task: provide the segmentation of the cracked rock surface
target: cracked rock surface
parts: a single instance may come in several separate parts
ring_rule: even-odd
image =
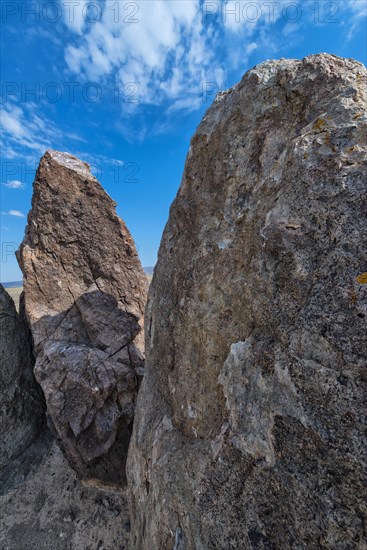
[[[25,312],[33,336],[36,359],[35,374],[45,395],[49,425],[71,465],[82,478],[106,485],[122,486],[125,481],[125,460],[132,427],[137,392],[144,366],[143,319],[147,287],[147,280],[128,229],[115,212],[115,204],[90,172],[88,165],[69,154],[50,150],[41,159],[34,183],[32,208],[29,214],[25,237],[18,252],[18,259],[24,276]]]
[[[355,61],[322,54],[299,60],[266,61],[248,72],[237,86],[218,96],[203,119],[191,143],[181,186],[170,212],[149,294],[146,321],[146,372],[139,394],[128,460],[128,478],[132,529],[130,543],[132,549],[320,549],[343,550],[365,548],[367,516],[366,501],[366,320],[367,316],[366,205],[366,69]]]

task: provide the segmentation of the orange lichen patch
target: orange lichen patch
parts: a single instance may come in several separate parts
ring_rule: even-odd
[[[321,118],[318,118],[314,124],[313,127],[315,130],[322,131],[324,128],[326,124],[325,120]]]
[[[356,277],[356,281],[360,284],[367,284],[367,272],[365,272],[360,275]]]

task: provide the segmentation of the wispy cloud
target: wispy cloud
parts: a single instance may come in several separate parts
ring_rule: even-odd
[[[39,111],[41,106],[30,103],[19,106],[11,102],[0,106],[2,129],[0,143],[3,159],[20,159],[35,170],[40,158],[47,149],[69,150],[73,142],[73,152],[80,158],[89,163],[94,171],[100,172],[102,165],[116,166],[124,162],[120,159],[113,158],[100,154],[92,154],[79,150],[80,144],[87,141],[73,132],[66,131],[58,127],[42,113],[42,119]],[[3,183],[4,186],[10,189],[21,189],[25,187],[22,181],[14,179]]]
[[[10,210],[7,212],[1,212],[2,215],[8,215],[21,218],[25,218],[26,217],[21,211],[17,210]]]
[[[40,156],[49,148],[58,149],[63,148],[66,141],[85,141],[75,134],[61,129],[53,122],[43,114],[39,114],[40,105],[33,103],[25,103],[20,106],[12,102],[9,102],[4,104],[0,105],[2,128],[0,142],[3,158],[14,159],[19,157],[30,164],[38,161]],[[8,187],[16,188],[17,183],[9,182]]]
[[[349,7],[354,13],[355,17],[360,18],[367,17],[367,2],[364,1],[366,0],[346,0],[346,3]]]
[[[362,22],[364,21],[367,26],[367,4],[366,0],[346,0],[344,5],[344,9],[352,11],[352,18],[349,18],[349,29],[346,36],[347,40],[351,40],[355,34],[356,31]]]
[[[182,110],[191,111],[197,110],[202,104],[202,100],[198,97],[196,98],[183,98],[178,99],[173,103],[171,105],[167,110],[167,114],[169,114],[173,112]]]
[[[8,158],[14,158],[18,153],[20,148],[25,149],[29,152],[31,151],[39,155],[45,152],[47,148],[51,147],[55,137],[59,138],[61,133],[52,122],[41,118],[33,111],[32,106],[28,104],[21,107],[12,103],[8,103],[1,107],[2,133],[2,147],[4,156]]]
[[[23,189],[24,187],[24,183],[18,180],[12,180],[2,184],[10,189]]]

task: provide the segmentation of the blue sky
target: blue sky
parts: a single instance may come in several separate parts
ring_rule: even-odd
[[[216,93],[235,84],[247,70],[266,59],[283,57],[300,58],[313,53],[326,52],[366,62],[366,0],[319,1],[261,0],[254,1],[150,0],[129,1],[103,0],[2,0],[1,172],[1,251],[0,278],[2,282],[21,279],[21,275],[13,254],[23,237],[27,213],[30,208],[35,167],[47,148],[70,152],[90,163],[93,172],[118,205],[117,210],[126,222],[136,242],[143,265],[153,266],[170,206],[179,186],[190,139]]]

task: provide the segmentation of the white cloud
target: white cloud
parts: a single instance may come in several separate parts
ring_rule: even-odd
[[[11,216],[23,218],[25,218],[25,216],[21,211],[17,210],[9,210],[8,214]]]
[[[70,70],[75,73],[79,73],[82,69],[82,60],[87,54],[83,47],[77,48],[72,46],[68,46],[65,52],[65,60]]]
[[[50,148],[57,149],[63,149],[66,140],[85,141],[73,132],[63,131],[44,115],[42,117],[38,115],[37,110],[41,107],[37,104],[33,103],[25,103],[19,106],[10,102],[0,105],[2,128],[0,143],[3,158],[14,159],[19,157],[30,164],[38,161],[40,156],[44,154],[46,150]],[[10,188],[21,188],[15,186],[18,184],[13,182],[3,183]]]
[[[24,183],[18,180],[14,180],[3,183],[3,185],[11,189],[23,189],[24,187]]]
[[[17,148],[22,147],[40,154],[44,153],[47,148],[51,146],[52,138],[56,135],[60,136],[60,132],[49,120],[47,122],[36,115],[30,105],[24,105],[24,108],[16,106],[12,103],[8,103],[1,107],[1,118],[3,126],[2,131],[3,144],[4,148],[3,153],[6,158],[13,158]]]
[[[245,52],[248,56],[249,55],[259,47],[257,43],[255,42],[251,42],[246,46],[245,51]]]
[[[66,24],[74,31],[79,34],[81,34],[88,20],[92,21],[98,19],[99,14],[96,11],[94,14],[90,12],[88,8],[88,3],[93,4],[93,2],[89,2],[89,0],[66,1],[62,0],[62,4],[64,11],[64,19]]]
[[[26,137],[26,130],[22,125],[20,119],[22,115],[22,111],[19,107],[13,106],[12,110],[2,110],[2,123],[3,131],[7,132],[17,137],[18,138],[22,138]]]
[[[176,100],[167,110],[167,114],[169,114],[173,112],[182,110],[191,111],[198,109],[201,105],[202,101],[199,97],[194,99],[190,98],[186,98]]]
[[[354,13],[357,18],[367,17],[367,2],[364,0],[346,0],[346,3],[348,6]]]
[[[366,0],[346,0],[344,6],[343,4],[344,9],[352,11],[352,18],[349,19],[349,29],[346,35],[347,40],[351,40],[353,38],[356,31],[363,20],[366,20],[367,16],[367,4]]]
[[[100,16],[97,22],[92,23],[85,17],[72,22],[65,20],[73,34],[65,48],[65,59],[68,69],[86,80],[99,82],[110,77],[116,80],[119,85],[135,85],[138,92],[133,96],[140,103],[154,105],[168,104],[167,109],[172,111],[184,108],[192,109],[200,105],[203,83],[214,82],[221,88],[231,70],[246,70],[250,54],[263,47],[268,50],[269,37],[275,23],[285,15],[295,16],[289,7],[289,0],[249,2],[245,0],[206,2],[202,0],[162,0],[136,1],[128,3],[106,0],[100,5]],[[124,102],[124,109],[136,114],[137,105]]]
[[[215,48],[209,47],[208,41],[216,39],[211,25],[203,26],[200,0],[156,0],[133,2],[129,4],[130,8],[125,12],[126,4],[108,0],[101,4],[101,21],[88,25],[86,21],[76,29],[75,24],[69,24],[69,28],[75,32],[84,27],[84,34],[65,47],[65,60],[70,71],[82,75],[89,80],[98,81],[111,75],[116,76],[120,85],[134,84],[138,90],[137,99],[142,103],[160,105],[164,99],[183,100],[200,95],[202,81],[214,80],[215,73],[221,65],[215,59]]]

